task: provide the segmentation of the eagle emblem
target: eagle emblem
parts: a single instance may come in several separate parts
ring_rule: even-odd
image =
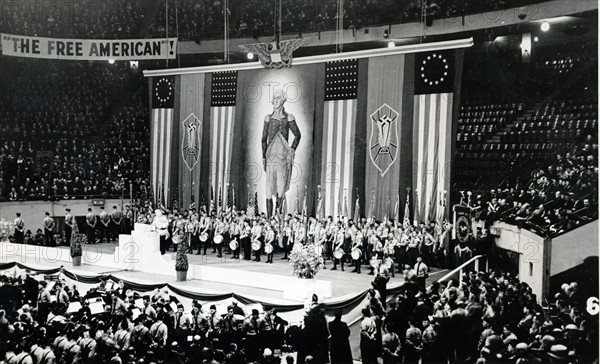
[[[396,160],[398,152],[398,132],[397,128],[399,113],[386,104],[384,104],[369,116],[372,123],[369,150],[371,161],[380,172],[382,177],[384,176]]]
[[[289,68],[292,64],[292,53],[303,45],[309,40],[305,38],[300,38],[284,41],[280,41],[277,37],[272,43],[258,43],[243,45],[239,46],[246,51],[257,55],[263,67],[270,69]]]
[[[185,164],[190,171],[193,169],[198,162],[200,158],[201,128],[201,122],[192,112],[187,118],[182,121],[183,134],[182,151],[182,157]]]

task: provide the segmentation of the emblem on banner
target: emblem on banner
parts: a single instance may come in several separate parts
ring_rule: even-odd
[[[200,158],[201,128],[201,122],[192,112],[187,118],[182,121],[183,132],[182,151],[182,157],[185,164],[190,171],[193,169],[198,162]]]
[[[397,128],[399,113],[386,104],[384,104],[370,115],[372,123],[371,133],[369,147],[369,154],[372,162],[380,172],[382,177],[384,176],[397,159],[399,141]]]

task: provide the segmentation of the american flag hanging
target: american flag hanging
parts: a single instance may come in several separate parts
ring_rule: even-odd
[[[172,140],[174,103],[175,97],[175,78],[163,76],[161,77],[153,78],[151,107],[152,111],[151,116],[151,177],[153,189],[154,202],[156,203],[159,195],[164,198],[168,198],[170,187]]]
[[[354,147],[356,128],[358,78],[358,67],[359,63],[357,59],[349,60],[329,62],[325,64],[325,88],[323,124],[324,135],[322,139],[328,141],[323,144],[322,157],[322,164],[326,170],[322,177],[321,184],[324,188],[324,215],[339,216],[345,212],[340,194],[344,190],[353,191],[353,177]]]
[[[226,186],[229,182],[231,163],[232,146],[237,88],[237,71],[227,71],[225,72],[216,72],[212,74],[211,93],[210,124],[210,145],[209,149],[211,168],[210,183],[215,189],[219,186]]]

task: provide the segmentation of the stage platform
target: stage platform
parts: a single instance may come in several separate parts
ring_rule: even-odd
[[[292,276],[290,262],[281,259],[283,253],[275,254],[272,264],[265,263],[266,257],[260,262],[233,259],[225,253],[221,259],[209,249],[206,255],[188,254],[190,269],[188,273],[188,281],[179,283],[200,289],[218,292],[237,292],[250,295],[289,302],[302,302],[304,298],[287,297],[281,286],[290,280],[303,282]],[[152,258],[161,262],[155,265],[154,272],[144,272],[115,266],[115,264],[101,264],[107,261],[107,257],[115,257],[119,249],[117,243],[89,244],[83,246],[83,265],[72,268],[68,247],[51,248],[38,246],[22,246],[6,242],[2,243],[1,258],[4,263],[13,261],[25,264],[40,265],[47,268],[53,268],[62,265],[69,269],[74,269],[88,274],[119,272],[120,276],[133,278],[154,283],[160,282],[167,283],[175,282],[174,266],[176,253],[171,250],[164,255]],[[346,271],[332,271],[332,261],[326,261],[326,268],[319,271],[316,278],[323,282],[331,282],[331,295],[326,294],[321,298],[335,298],[359,293],[370,287],[373,276],[369,274],[369,266],[363,266],[361,274],[351,273],[352,267],[345,267]],[[403,283],[402,275],[397,275],[389,280],[388,288],[393,288]],[[432,271],[430,278],[441,277],[445,271]],[[197,277],[189,273],[194,272],[205,273],[203,277]],[[128,260],[122,257],[117,260]]]

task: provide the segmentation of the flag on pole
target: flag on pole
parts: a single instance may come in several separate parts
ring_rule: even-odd
[[[157,197],[160,196],[167,199],[170,189],[172,141],[174,102],[175,104],[175,81],[174,77],[161,76],[152,79],[151,122],[151,177],[152,185],[155,189],[152,194]],[[161,187],[162,191],[158,190]]]
[[[222,190],[220,186],[219,187],[219,193],[218,200],[217,213],[221,213],[223,209],[223,201]]]
[[[317,220],[324,218],[323,209],[323,199],[321,187],[319,184],[317,187],[317,205],[316,212],[315,217],[316,215]]]
[[[229,182],[231,167],[231,158],[233,146],[233,136],[235,111],[236,107],[237,81],[237,71],[212,72],[210,121],[210,135],[209,150],[211,170],[210,173],[210,183],[215,189],[219,186],[226,186]]]
[[[232,209],[233,205],[230,191],[230,186],[231,185],[227,184],[226,192],[227,200],[227,204],[226,211],[228,214],[232,212]]]
[[[399,220],[400,222],[400,203],[399,192],[397,192],[396,201],[394,207],[394,221],[398,222]]]
[[[250,217],[252,217],[254,208],[253,207],[253,199],[252,194],[250,190],[250,186],[248,184],[247,187],[247,193],[248,191],[247,199],[247,203],[246,214]]]
[[[349,219],[350,217],[348,211],[348,207],[346,191],[344,191],[344,196],[343,209],[343,213],[344,217]]]
[[[302,213],[303,216],[308,216],[307,205],[307,186],[305,185],[303,200]]]
[[[357,194],[354,210],[354,221],[357,222],[360,220],[360,209],[359,196],[357,192]]]
[[[235,188],[233,184],[232,185],[232,210],[235,214],[237,208],[236,205],[237,205],[235,193]]]
[[[373,187],[370,201],[369,216],[371,218],[375,217],[374,216],[375,204],[375,190]]]
[[[254,216],[259,216],[258,200],[258,194],[259,193],[255,192],[254,199]]]
[[[210,194],[209,209],[208,214],[212,214],[213,210],[215,209],[214,202],[214,191],[212,186],[211,185]]]
[[[339,192],[346,190],[353,191],[354,148],[356,135],[358,75],[359,62],[356,58],[348,60],[328,62],[325,65],[325,78],[323,126],[323,137],[327,142],[323,144],[321,165],[327,170],[322,174],[321,183],[324,188],[324,215],[338,216],[344,213],[342,206],[342,198]]]
[[[384,216],[384,220],[387,220],[389,216],[390,208],[391,203],[389,193],[387,196],[386,202],[386,206]]]
[[[196,207],[195,194],[195,182],[192,182],[192,186],[190,199],[190,203],[189,208],[190,210],[195,208]]]

